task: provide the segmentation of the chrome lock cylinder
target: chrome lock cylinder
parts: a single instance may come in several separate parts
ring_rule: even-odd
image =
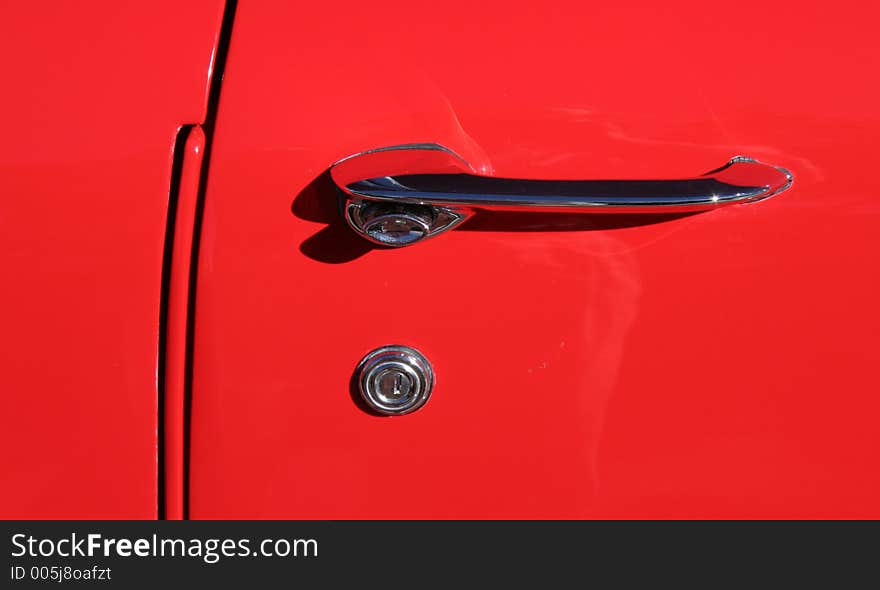
[[[434,223],[434,213],[430,207],[419,205],[405,205],[389,203],[369,203],[364,205],[359,214],[363,232],[376,243],[389,246],[402,246],[411,244],[428,236]]]
[[[433,370],[428,360],[418,351],[410,347],[395,345],[390,345],[375,350],[364,357],[357,366],[355,375],[360,396],[370,409],[382,415],[401,415],[416,411],[428,401],[434,384]]]

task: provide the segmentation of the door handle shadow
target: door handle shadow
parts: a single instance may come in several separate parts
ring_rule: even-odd
[[[291,206],[291,211],[297,218],[312,222],[323,223],[327,225],[300,243],[300,252],[311,259],[328,264],[339,264],[356,260],[377,247],[356,235],[346,224],[340,212],[338,191],[330,178],[329,171],[325,171],[309,183],[294,199]]]

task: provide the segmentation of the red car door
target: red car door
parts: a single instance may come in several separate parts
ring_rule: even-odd
[[[242,3],[237,9],[217,118],[198,257],[191,415],[189,510],[194,518],[880,517],[878,402],[878,182],[873,171],[880,125],[880,45],[876,40],[877,8],[866,2],[846,2],[830,7],[783,1],[716,4],[683,0],[662,3],[382,2],[368,3]],[[335,161],[366,150],[416,142],[440,144],[459,154],[484,176],[519,179],[669,179],[698,177],[740,155],[785,168],[795,177],[791,188],[771,199],[689,215],[556,215],[550,220],[527,211],[463,225],[431,240],[396,249],[374,247],[346,226],[328,170]],[[418,349],[432,366],[435,385],[428,402],[414,413],[388,417],[366,411],[357,394],[354,371],[365,354],[391,344]]]
[[[209,80],[224,4],[217,0],[189,2],[4,2],[0,24],[0,60],[3,72],[0,112],[0,260],[4,275],[0,298],[0,372],[4,376],[0,392],[0,515],[4,518],[156,518],[159,512],[158,387],[159,345],[163,255],[175,140],[179,128],[205,119]]]

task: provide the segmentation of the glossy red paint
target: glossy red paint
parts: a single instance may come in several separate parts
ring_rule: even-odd
[[[157,514],[157,369],[162,261],[174,140],[180,125],[198,123],[205,117],[208,83],[223,5],[214,0],[190,2],[90,3],[27,2],[4,5],[0,34],[4,91],[0,96],[0,195],[0,258],[6,279],[0,297],[3,331],[0,358],[3,386],[0,398],[0,445],[3,449],[0,515],[4,518],[155,518]]]
[[[188,133],[183,151],[175,220],[167,308],[165,357],[164,440],[164,470],[165,518],[173,520],[183,519],[185,512],[185,428],[187,340],[190,272],[198,197],[206,138],[202,127],[194,126]]]
[[[878,184],[872,173],[880,127],[878,8],[864,1],[825,6],[783,1],[709,5],[693,0],[658,3],[508,2],[249,4],[238,6],[213,148],[198,269],[191,461],[192,517],[879,517],[880,507],[878,364]],[[366,149],[426,140],[455,149],[483,173],[526,178],[682,178],[706,172],[740,153],[791,169],[794,187],[769,201],[651,223],[644,218],[591,218],[573,229],[544,224],[539,231],[513,231],[522,217],[501,228],[464,226],[439,239],[399,250],[373,250],[342,225],[325,171],[335,160]],[[364,353],[389,342],[416,346],[434,363],[438,381],[430,403],[413,415],[388,419],[368,415],[351,399],[350,373]]]

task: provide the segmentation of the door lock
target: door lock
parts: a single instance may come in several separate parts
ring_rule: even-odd
[[[371,410],[384,415],[398,415],[410,413],[422,407],[430,396],[434,381],[433,370],[428,360],[418,351],[409,347],[397,345],[390,345],[375,350],[364,357],[358,365],[355,375],[361,397]]]

